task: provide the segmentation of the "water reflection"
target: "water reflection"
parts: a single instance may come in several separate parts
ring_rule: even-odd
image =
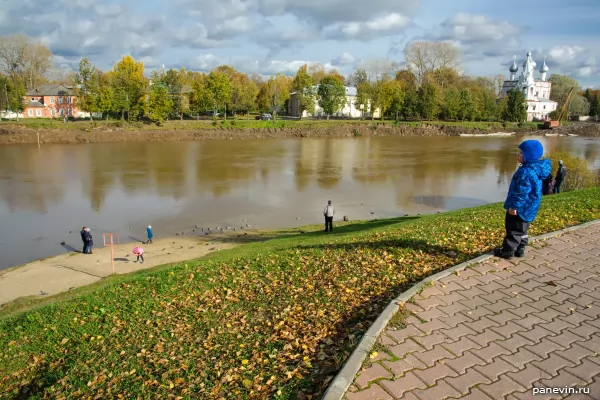
[[[25,256],[13,256],[19,246],[27,246],[34,238],[47,238],[76,226],[96,224],[96,229],[118,230],[146,224],[152,219],[173,230],[190,223],[233,221],[254,217],[265,227],[320,222],[320,211],[325,201],[330,198],[340,205],[340,215],[349,214],[352,219],[384,216],[452,209],[503,200],[509,180],[516,168],[516,147],[522,138],[395,137],[366,137],[337,139],[267,140],[93,144],[82,145],[4,146],[0,147],[0,252],[9,254],[10,263],[23,262]],[[577,138],[541,138],[547,151],[567,151],[596,163],[600,153],[600,141]],[[50,256],[56,246],[38,239],[34,250]],[[20,224],[35,224],[36,232],[24,228],[14,230]],[[1,261],[0,268],[8,266]]]

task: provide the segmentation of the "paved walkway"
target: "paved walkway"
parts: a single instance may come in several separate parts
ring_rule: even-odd
[[[412,313],[395,329],[392,321],[380,336],[374,350],[378,355],[367,359],[367,365],[359,372],[345,397],[349,400],[378,399],[431,400],[456,399],[570,399],[600,400],[600,266],[600,223],[542,242],[536,242],[522,259],[505,260],[493,258],[436,282],[404,305]],[[533,394],[534,388],[574,388],[589,388],[589,395],[559,394]]]

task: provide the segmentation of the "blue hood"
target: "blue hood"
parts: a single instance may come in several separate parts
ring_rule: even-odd
[[[540,159],[543,155],[544,151],[542,144],[537,140],[528,140],[523,142],[519,145],[519,149],[521,149],[523,156],[524,163],[536,161]]]
[[[552,172],[552,165],[550,159],[542,159],[536,161],[523,163],[523,168],[531,169],[534,174],[540,179],[542,180],[548,177]]]

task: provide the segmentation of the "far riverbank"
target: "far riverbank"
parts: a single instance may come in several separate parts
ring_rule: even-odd
[[[0,123],[0,144],[38,144],[57,144],[169,141],[220,140],[327,137],[392,136],[438,136],[481,135],[499,133],[508,133],[534,135],[572,135],[590,137],[600,137],[600,123],[574,123],[550,130],[539,129],[537,123],[513,124],[504,124],[497,122],[405,122],[395,123],[391,121],[305,120],[287,120],[265,121],[241,120],[215,121],[169,121],[162,126],[139,123],[126,123],[119,121],[78,121],[65,124],[54,121],[41,121],[35,120],[16,123]]]

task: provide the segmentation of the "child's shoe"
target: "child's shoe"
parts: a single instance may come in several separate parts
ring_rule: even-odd
[[[514,253],[506,252],[501,248],[495,248],[493,251],[493,255],[496,257],[507,259],[509,259],[513,257],[514,255]]]

